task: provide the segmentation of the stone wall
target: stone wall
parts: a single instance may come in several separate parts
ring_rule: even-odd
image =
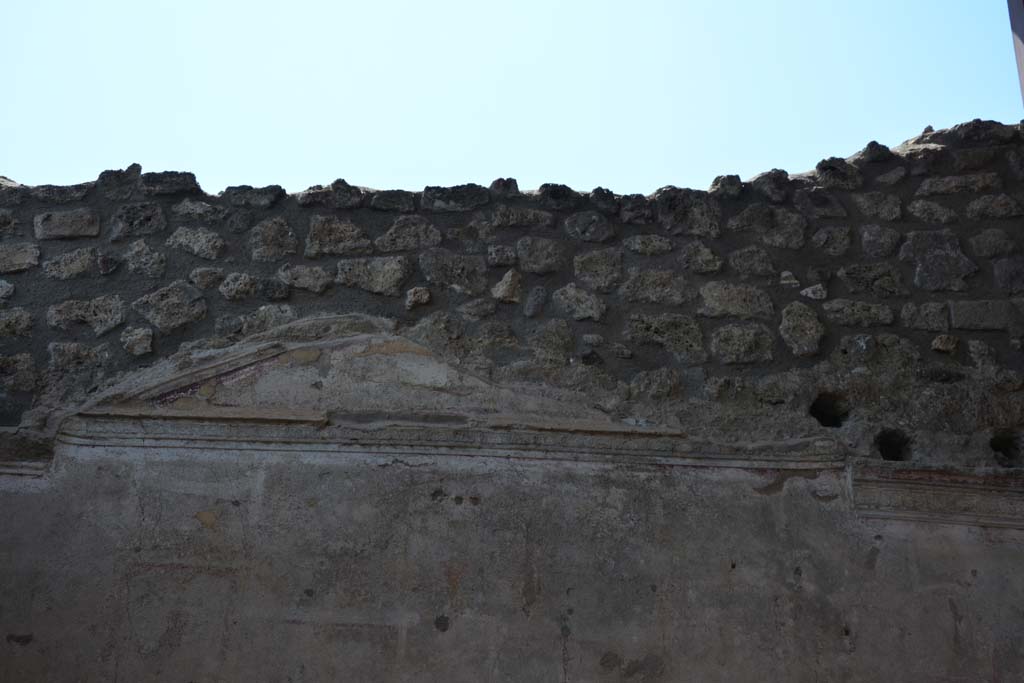
[[[628,424],[668,424],[707,434],[743,433],[752,439],[837,434],[853,455],[930,464],[991,467],[1021,465],[1016,427],[1024,421],[1021,339],[1024,334],[1024,258],[1020,231],[1024,204],[1024,137],[1019,127],[978,121],[924,134],[892,149],[873,142],[849,159],[825,158],[810,174],[790,175],[776,168],[743,183],[737,176],[719,176],[708,191],[664,187],[649,195],[617,195],[601,187],[584,193],[554,183],[523,193],[512,179],[411,192],[360,188],[341,180],[289,196],[279,187],[231,187],[216,196],[204,193],[190,172],[145,173],[136,165],[75,186],[25,186],[0,178],[0,383],[3,389],[2,419],[11,435],[0,458],[46,457],[55,409],[79,403],[129,370],[237,342],[298,318],[352,312],[392,319],[401,332],[483,379],[577,391],[581,400]]]

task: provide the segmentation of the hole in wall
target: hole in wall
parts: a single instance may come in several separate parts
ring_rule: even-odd
[[[809,415],[817,420],[823,427],[836,428],[841,426],[849,415],[849,410],[841,395],[830,392],[821,392],[812,402],[809,409]]]
[[[910,449],[911,439],[902,430],[885,428],[881,430],[876,436],[874,442],[875,447],[884,461],[905,461],[910,459]]]
[[[1024,460],[1021,453],[1020,438],[1016,431],[1009,430],[1000,430],[995,433],[990,440],[989,444],[998,465],[1005,468],[1018,468],[1024,466]]]

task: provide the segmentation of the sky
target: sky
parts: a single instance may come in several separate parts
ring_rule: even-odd
[[[745,179],[774,167],[802,173],[827,156],[848,156],[873,139],[893,146],[931,125],[939,129],[978,117],[1015,123],[1024,117],[1004,0],[628,0],[365,0],[297,0],[266,2],[259,0],[2,0],[0,18],[0,173],[26,184],[65,184],[94,179],[100,171],[139,162],[145,171],[191,170],[211,195],[230,185],[282,185],[291,193],[341,177],[353,184],[382,189],[411,189],[515,177],[523,190],[556,181],[584,191],[600,185],[619,193],[649,193],[665,185],[706,188],[715,176],[734,172]]]

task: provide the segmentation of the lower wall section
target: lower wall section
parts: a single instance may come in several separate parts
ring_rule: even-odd
[[[51,474],[44,478],[0,478],[0,681],[869,681],[1021,680],[1024,676],[1021,551],[1024,532],[861,517],[854,511],[845,470],[801,471],[572,463],[437,456],[387,456],[177,448],[123,448],[61,444]]]

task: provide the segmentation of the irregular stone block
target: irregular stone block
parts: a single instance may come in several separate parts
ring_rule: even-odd
[[[907,178],[908,172],[905,167],[897,167],[887,172],[875,177],[875,182],[881,185],[890,186],[895,185]]]
[[[207,260],[216,260],[226,247],[225,241],[217,233],[205,228],[196,228],[180,227],[165,241],[165,246],[178,249]]]
[[[754,177],[748,184],[751,189],[767,198],[771,202],[777,204],[782,203],[788,198],[790,181],[788,173],[780,169],[772,169],[772,170],[762,173]]]
[[[565,260],[565,249],[562,243],[551,239],[527,236],[519,239],[516,244],[516,250],[520,268],[528,273],[542,274],[554,272],[560,269]]]
[[[522,281],[522,277],[516,270],[508,270],[500,281],[491,288],[491,295],[496,299],[505,303],[519,303],[521,299]]]
[[[218,290],[225,299],[232,301],[238,301],[255,295],[258,288],[258,280],[248,273],[232,272],[223,278]]]
[[[259,262],[271,262],[279,260],[288,255],[295,254],[297,250],[298,242],[287,221],[279,216],[265,220],[256,225],[251,231],[249,239],[252,260]]]
[[[537,197],[539,205],[546,209],[555,211],[570,210],[575,208],[581,203],[582,199],[581,195],[565,185],[552,183],[544,183],[539,188],[537,192]]]
[[[0,236],[10,236],[15,234],[17,222],[13,211],[6,209],[0,209]]]
[[[577,278],[588,288],[603,292],[608,292],[620,281],[622,273],[622,251],[616,248],[608,248],[587,252],[574,257],[574,271]]]
[[[489,189],[490,193],[494,196],[504,198],[520,197],[520,191],[518,185],[517,180],[513,178],[497,178],[490,184]]]
[[[487,262],[489,266],[494,267],[512,266],[516,264],[517,258],[516,252],[514,248],[506,245],[489,245],[487,252]]]
[[[61,280],[66,280],[90,276],[95,272],[97,263],[97,254],[95,249],[89,248],[83,248],[67,252],[55,258],[43,262],[42,266],[44,275],[49,278]]]
[[[907,210],[911,216],[923,222],[946,224],[953,223],[958,220],[958,216],[955,211],[941,205],[936,202],[927,200],[915,200],[908,205]]]
[[[290,286],[320,294],[326,290],[333,278],[326,270],[318,266],[296,265],[285,264],[277,271],[277,276],[280,281]]]
[[[599,211],[608,215],[613,215],[619,211],[619,200],[612,191],[602,187],[597,187],[592,190],[589,195],[590,203]]]
[[[167,225],[161,207],[154,203],[138,203],[124,205],[118,208],[111,219],[109,226],[111,243],[131,238],[157,234],[163,232]]]
[[[976,236],[970,239],[970,244],[977,255],[986,258],[992,258],[998,256],[1005,256],[1016,252],[1016,245],[1006,232],[997,228],[990,228],[983,231]]]
[[[224,280],[225,276],[224,270],[220,268],[206,267],[200,267],[192,270],[189,276],[189,282],[200,289],[206,290],[217,286]]]
[[[865,217],[891,222],[898,220],[902,217],[902,205],[898,195],[879,192],[867,192],[867,193],[851,195],[851,198],[858,209]]]
[[[373,209],[384,211],[393,211],[405,213],[409,213],[416,210],[416,193],[402,190],[384,190],[374,192],[371,198],[369,206]]]
[[[688,364],[698,364],[707,361],[707,355],[704,349],[701,329],[698,323],[693,317],[679,314],[635,314],[629,317],[623,336],[629,341],[642,344],[651,344],[663,347],[674,354],[679,361]]]
[[[822,188],[815,187],[798,190],[794,195],[794,204],[799,211],[809,217],[817,219],[824,218],[842,218],[848,215],[846,210],[836,197]]]
[[[816,177],[819,185],[827,189],[840,189],[851,190],[859,188],[863,183],[863,179],[859,169],[842,158],[830,157],[819,162],[816,166]]]
[[[21,391],[26,392],[35,390],[38,377],[34,360],[31,354],[27,353],[0,356],[0,387],[6,391]]]
[[[955,233],[951,229],[932,231],[920,231],[908,233],[899,253],[899,257],[902,261],[915,263],[914,283],[917,287],[930,291],[962,291],[967,288],[964,278],[974,274],[979,269],[962,251]]]
[[[31,335],[33,325],[33,321],[30,313],[25,308],[17,307],[18,308],[0,309],[0,337],[10,337],[14,336],[27,337]]]
[[[342,179],[337,179],[327,187],[316,185],[296,195],[296,201],[300,206],[321,205],[331,208],[342,209],[348,209],[360,207],[364,200],[364,193],[361,188],[352,186]]]
[[[263,332],[288,323],[294,321],[297,315],[291,306],[284,304],[268,304],[260,307],[254,311],[240,317],[241,329],[241,335],[247,336]]]
[[[958,345],[958,338],[952,335],[941,334],[943,335],[938,335],[931,341],[931,350],[941,353],[951,354],[956,352]]]
[[[419,257],[419,268],[429,282],[449,287],[457,291],[475,295],[483,293],[486,289],[486,262],[482,256],[457,254],[446,249],[435,248],[422,252]]]
[[[166,265],[166,257],[161,253],[151,249],[144,240],[140,239],[130,244],[124,255],[129,272],[145,277],[158,278],[163,275]]]
[[[860,234],[861,238],[861,244],[864,255],[870,258],[884,258],[894,254],[903,238],[902,234],[895,229],[878,225],[866,225],[861,228]]]
[[[1005,194],[983,196],[970,202],[966,209],[966,214],[969,218],[977,220],[982,219],[1001,219],[1017,217],[1024,213],[1016,200]]]
[[[206,315],[207,306],[202,294],[199,290],[182,280],[177,280],[166,286],[137,299],[132,304],[132,309],[162,332],[166,333],[201,319]]]
[[[891,325],[895,319],[893,311],[888,305],[843,299],[836,299],[823,304],[823,308],[829,321],[835,324],[845,326],[863,327]]]
[[[428,304],[431,300],[431,294],[429,289],[425,287],[413,287],[406,292],[405,303],[406,310],[411,310],[417,307]]]
[[[817,354],[826,330],[812,307],[799,302],[792,302],[785,307],[782,312],[782,320],[779,330],[781,336],[794,355],[803,357]]]
[[[227,187],[220,195],[221,200],[232,206],[259,209],[268,209],[272,207],[286,195],[284,189],[276,184],[260,188],[244,185]]]
[[[127,327],[122,332],[120,336],[120,341],[125,351],[134,356],[140,356],[152,352],[154,335],[152,329],[140,327]]]
[[[742,276],[774,276],[777,271],[769,255],[763,248],[751,245],[735,251],[728,255],[729,266]]]
[[[5,303],[12,297],[15,292],[16,286],[6,280],[0,280],[0,303]]]
[[[699,239],[682,245],[680,249],[678,260],[681,269],[700,274],[718,273],[725,262],[718,256]]]
[[[627,224],[649,224],[653,219],[654,211],[649,200],[644,196],[640,194],[629,194],[621,197],[619,201],[620,208],[618,214],[621,221]]]
[[[850,229],[846,226],[827,226],[816,231],[812,237],[811,242],[813,246],[827,255],[835,257],[842,256],[849,249],[851,242]]]
[[[604,242],[615,237],[615,229],[603,215],[595,211],[585,211],[571,215],[565,219],[564,226],[565,232],[570,238],[586,242]]]
[[[1024,292],[1024,257],[1018,256],[1000,259],[994,262],[994,278],[996,286],[1003,291],[1013,294]]]
[[[962,300],[948,302],[952,329],[981,331],[994,330],[1008,330],[1017,325],[1020,318],[1020,313],[1013,303],[1007,300]]]
[[[712,182],[708,192],[717,197],[732,199],[738,198],[743,190],[743,184],[739,176],[734,174],[717,176]]]
[[[744,364],[771,361],[773,356],[772,351],[773,339],[769,330],[763,325],[755,323],[727,324],[712,333],[711,347],[712,355],[720,362],[726,364]]]
[[[109,347],[105,343],[92,347],[77,343],[65,343],[55,342],[48,345],[49,361],[49,368],[60,373],[69,373],[88,372],[102,367],[108,363],[110,359]]]
[[[767,230],[761,237],[761,241],[766,245],[778,248],[797,250],[803,247],[806,242],[806,230],[808,223],[805,217],[795,212],[775,207],[773,211],[772,227]]]
[[[62,329],[68,329],[73,323],[83,323],[89,325],[96,336],[101,336],[123,323],[125,318],[125,304],[119,295],[107,295],[88,300],[69,300],[49,307],[46,316],[47,324],[51,327]]]
[[[927,302],[922,304],[908,303],[903,306],[900,316],[902,325],[907,328],[921,330],[943,332],[949,329],[949,316],[946,304],[939,302]]]
[[[618,289],[618,293],[626,302],[671,305],[680,305],[696,297],[696,292],[690,288],[684,278],[678,276],[671,270],[630,268],[626,282]]]
[[[173,206],[171,210],[173,214],[185,220],[196,221],[218,222],[224,219],[227,215],[227,210],[221,207],[215,206],[205,202],[189,198],[185,198]]]
[[[388,252],[411,250],[421,250],[439,245],[442,239],[440,231],[425,219],[419,216],[402,216],[397,218],[386,233],[373,242],[379,251]]]
[[[843,267],[838,271],[838,275],[852,293],[858,293],[869,291],[881,298],[887,298],[907,295],[907,290],[903,287],[902,276],[898,268],[888,263],[874,263],[870,264],[856,264]]]
[[[83,208],[65,211],[47,212],[34,216],[34,235],[37,240],[68,239],[99,236],[100,226],[98,217],[94,211],[90,209]]]
[[[468,211],[487,204],[490,200],[490,195],[488,189],[473,183],[449,187],[428,186],[423,190],[420,201],[422,209],[426,211],[445,212],[455,212]]]
[[[413,274],[414,262],[407,256],[391,256],[350,259],[339,261],[336,280],[338,284],[388,296],[401,296],[403,283]]]
[[[528,318],[534,318],[542,312],[547,299],[547,289],[542,286],[535,286],[530,291],[524,303],[523,312],[524,316]]]
[[[187,172],[180,172],[167,171],[163,172],[152,172],[140,174],[140,189],[144,194],[153,195],[167,195],[187,193],[192,194],[201,193],[201,189],[193,173]]]
[[[717,238],[721,230],[721,210],[716,200],[707,193],[696,190],[667,187],[658,190],[653,197],[659,222],[670,235],[688,234],[705,237]]]
[[[998,174],[991,172],[979,173],[955,176],[933,177],[924,179],[916,192],[917,196],[949,195],[953,194],[990,192],[1002,190],[1002,182]]]
[[[365,235],[362,230],[349,221],[332,216],[320,215],[314,215],[310,220],[310,229],[307,237],[304,255],[310,258],[317,258],[324,255],[358,255],[371,253],[373,249],[371,242]]]
[[[576,320],[582,320],[589,319],[599,322],[607,310],[607,305],[597,296],[578,287],[573,282],[553,292],[552,301],[560,311]]]
[[[774,313],[774,306],[768,293],[756,287],[735,284],[719,281],[706,283],[699,291],[704,303],[697,314],[708,317],[770,318]]]
[[[623,240],[623,246],[631,251],[631,252],[647,256],[659,255],[672,251],[673,247],[672,241],[668,238],[659,235],[649,234],[644,234],[640,235],[633,235]]]

